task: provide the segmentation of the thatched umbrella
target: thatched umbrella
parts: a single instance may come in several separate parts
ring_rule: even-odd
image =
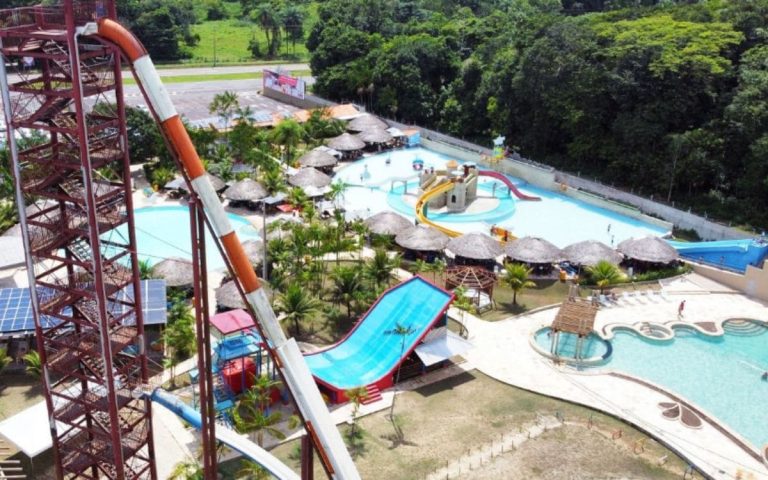
[[[386,143],[392,140],[392,135],[384,130],[380,129],[374,129],[370,130],[366,130],[356,135],[366,143],[375,144],[381,144]]]
[[[165,279],[167,287],[180,287],[192,285],[194,282],[193,263],[186,259],[176,257],[172,257],[155,264],[152,269],[153,276]]]
[[[252,265],[257,266],[262,264],[264,259],[264,245],[262,241],[256,240],[248,240],[242,243],[242,245],[245,253]]]
[[[613,264],[619,264],[623,258],[622,255],[610,247],[600,242],[592,240],[580,242],[570,245],[563,250],[564,255],[568,261],[574,264],[590,266],[595,265],[601,260],[605,260]]]
[[[228,187],[224,181],[219,178],[215,176],[210,174],[206,174],[209,178],[215,191],[220,192],[224,190]],[[187,183],[182,180],[176,188],[189,192]],[[169,182],[164,188],[172,188],[168,186],[174,182]]]
[[[448,236],[436,229],[423,225],[419,225],[400,232],[395,238],[395,242],[402,247],[410,250],[421,251],[438,251],[443,249],[450,240]]]
[[[344,133],[336,137],[331,138],[328,143],[329,147],[339,151],[349,151],[362,150],[365,146],[365,142],[356,136],[348,133]]]
[[[330,167],[334,166],[338,163],[338,159],[326,151],[316,150],[311,150],[300,157],[298,161],[302,167],[313,167],[317,168]]]
[[[413,223],[406,218],[396,213],[389,211],[383,211],[372,216],[365,220],[365,224],[371,232],[380,235],[396,235],[403,231],[412,227]]]
[[[347,128],[349,131],[360,132],[376,129],[385,130],[389,127],[385,122],[373,115],[369,114],[364,114],[353,119],[348,123]]]
[[[328,186],[332,181],[331,177],[314,168],[304,168],[288,179],[288,183],[294,186],[301,187],[313,187],[320,188]]]
[[[640,239],[629,239],[622,242],[618,245],[618,250],[628,258],[644,262],[666,264],[677,260],[679,257],[677,250],[660,238],[652,236],[648,236]]]
[[[245,309],[247,308],[234,281],[230,280],[215,290],[215,295],[217,307],[221,309]],[[261,285],[268,297],[271,297],[272,293],[265,285]]]
[[[491,260],[503,254],[502,248],[498,241],[482,233],[472,232],[474,233],[468,233],[452,239],[447,244],[446,249],[454,253],[455,255],[470,259],[479,260]]]
[[[561,250],[553,244],[543,239],[536,237],[523,237],[507,243],[505,250],[506,255],[512,259],[522,262],[536,264],[557,263],[562,261],[566,258]]]
[[[249,178],[247,178],[234,183],[226,190],[225,197],[232,201],[256,201],[269,195],[264,187],[259,183]]]

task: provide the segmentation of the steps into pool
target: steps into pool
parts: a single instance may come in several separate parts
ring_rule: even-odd
[[[754,336],[764,334],[766,331],[766,327],[759,323],[746,320],[731,320],[723,324],[723,329],[728,333],[732,335],[743,336]]]
[[[376,402],[382,399],[382,397],[379,388],[374,384],[370,384],[365,387],[367,392],[366,396],[360,403],[364,405],[368,405]]]

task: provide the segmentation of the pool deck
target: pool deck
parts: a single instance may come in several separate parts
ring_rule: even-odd
[[[470,334],[469,339],[476,346],[464,356],[480,371],[500,381],[539,393],[592,407],[623,419],[647,432],[680,454],[708,476],[719,479],[745,478],[768,479],[768,468],[747,452],[727,435],[705,420],[701,429],[693,430],[678,422],[671,422],[662,416],[658,404],[676,400],[662,392],[634,381],[606,374],[585,373],[565,365],[556,365],[532,349],[529,342],[533,332],[550,325],[558,309],[551,308],[497,322],[486,322],[468,314],[463,317]],[[685,318],[695,318],[699,322],[712,322],[718,325],[730,318],[748,318],[768,321],[768,309],[765,304],[755,301],[695,274],[690,274],[667,282],[662,286],[669,299],[638,299],[633,303],[620,300],[619,305],[598,310],[595,329],[611,323],[633,324],[651,319],[658,323],[678,321],[677,308],[680,301],[686,300]],[[453,309],[450,316],[456,318],[462,315]]]

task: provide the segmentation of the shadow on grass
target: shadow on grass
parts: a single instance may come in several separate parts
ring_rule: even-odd
[[[452,389],[474,380],[476,378],[471,372],[463,372],[461,374],[415,389],[414,391],[423,397],[426,397]]]

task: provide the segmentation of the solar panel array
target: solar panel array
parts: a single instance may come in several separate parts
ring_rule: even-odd
[[[30,290],[26,288],[9,288],[0,290],[0,335],[11,334],[29,333],[34,332],[35,325],[30,298]],[[141,281],[141,287],[142,297],[141,306],[144,316],[144,325],[165,324],[167,316],[166,281],[159,279]],[[131,301],[134,297],[132,285],[130,285],[119,293],[117,299],[124,301]],[[61,320],[44,315],[41,319],[42,328],[51,328],[59,324]],[[109,307],[114,315],[118,315],[127,311],[129,307],[120,303],[115,303]],[[39,286],[37,290],[42,302],[54,295],[54,291]],[[71,309],[67,308],[61,313],[66,316],[71,315]],[[132,325],[135,321],[131,318],[126,323]]]

